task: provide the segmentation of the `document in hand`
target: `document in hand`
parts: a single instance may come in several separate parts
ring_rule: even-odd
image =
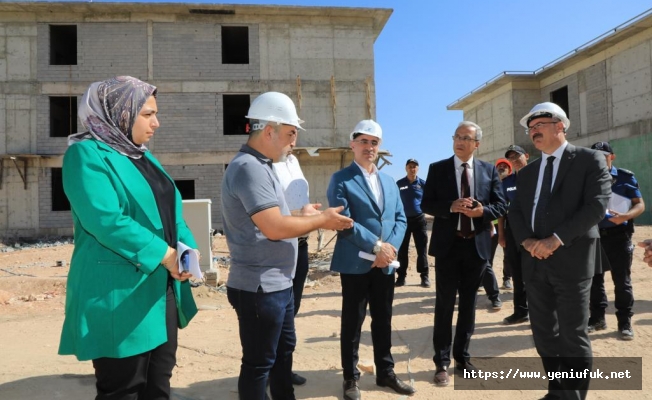
[[[194,249],[191,248],[181,242],[177,242],[177,251],[179,270],[180,274],[181,272],[186,271],[193,275],[194,278],[202,279],[203,277],[199,264],[199,259],[197,254]]]
[[[400,267],[400,263],[396,260],[393,260],[386,268],[382,268],[383,272],[387,275],[389,275],[393,273],[395,268],[396,268]],[[369,253],[361,251],[359,251],[359,257],[370,261],[374,261],[376,257],[376,255]]]
[[[629,211],[632,206],[631,199],[628,198],[615,193],[612,194],[607,207],[608,210],[613,210],[619,213],[625,213]]]

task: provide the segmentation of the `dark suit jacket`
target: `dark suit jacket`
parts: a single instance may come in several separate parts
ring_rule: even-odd
[[[421,206],[422,211],[435,217],[432,232],[429,250],[429,255],[436,257],[446,257],[454,241],[460,214],[450,212],[451,204],[459,197],[455,172],[454,157],[430,164]],[[475,243],[478,254],[482,259],[488,260],[491,255],[491,239],[492,221],[502,216],[506,213],[507,204],[497,170],[492,164],[480,160],[474,157],[474,198],[484,206],[483,216],[478,218],[472,218],[476,234]]]
[[[594,275],[596,256],[595,240],[600,238],[597,226],[604,216],[611,193],[611,177],[607,169],[604,155],[589,149],[575,146],[569,143],[562,156],[547,208],[547,227],[559,237],[563,244],[552,256],[545,261],[551,272],[568,279],[587,279]],[[526,239],[535,237],[532,227],[533,205],[541,161],[539,158],[519,171],[518,188],[515,199],[510,203],[509,214],[510,226],[517,244],[521,244]],[[523,251],[523,274],[526,281],[538,260]]]

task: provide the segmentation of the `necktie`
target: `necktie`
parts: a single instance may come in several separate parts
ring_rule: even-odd
[[[470,197],[470,188],[468,174],[468,164],[463,162],[462,166],[464,167],[461,178],[461,197],[463,198]],[[466,237],[470,236],[472,232],[471,223],[471,219],[467,216],[463,214],[460,214],[460,231],[462,235]]]
[[[547,160],[547,164],[544,171],[539,197],[537,203],[534,220],[534,232],[536,237],[541,239],[549,236],[551,234],[546,231],[546,212],[547,204],[550,198],[551,194],[553,171],[553,164],[555,157],[550,155]]]

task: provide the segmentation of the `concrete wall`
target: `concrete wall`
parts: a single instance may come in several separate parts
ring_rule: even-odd
[[[211,198],[214,228],[221,228],[220,186],[225,166],[246,140],[246,135],[223,135],[223,94],[249,94],[252,100],[261,93],[272,90],[286,93],[293,99],[308,131],[300,133],[297,145],[305,147],[348,147],[348,133],[359,120],[375,116],[374,58],[373,45],[378,33],[378,15],[371,10],[366,17],[359,11],[346,16],[300,9],[284,15],[282,7],[260,7],[260,13],[244,12],[237,15],[191,15],[172,4],[145,13],[134,11],[137,5],[117,6],[109,12],[94,13],[88,4],[70,5],[60,4],[47,10],[37,5],[21,5],[19,10],[0,11],[0,156],[4,156],[3,183],[0,193],[0,235],[26,236],[70,234],[72,222],[70,212],[51,212],[51,167],[61,167],[61,156],[67,148],[67,138],[49,138],[49,96],[77,96],[78,103],[89,83],[117,75],[131,75],[154,84],[159,88],[158,102],[161,125],[149,147],[175,179],[194,179],[196,198]],[[49,65],[50,24],[73,24],[77,26],[78,65]],[[341,154],[334,152],[301,160],[313,190],[313,198],[326,204],[325,190],[331,174],[341,167]],[[222,65],[221,60],[221,29],[223,25],[249,27],[249,65]],[[28,158],[28,190],[23,189],[23,183],[8,154],[48,155],[52,158]]]

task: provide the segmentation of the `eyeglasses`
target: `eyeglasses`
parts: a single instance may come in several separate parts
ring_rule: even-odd
[[[370,144],[374,147],[376,147],[378,146],[380,142],[376,140],[372,140],[370,141],[366,139],[362,139],[358,140],[353,140],[353,142],[356,142],[366,146]]]
[[[540,130],[544,125],[549,124],[555,124],[561,121],[552,121],[550,122],[540,122],[532,126],[525,129],[527,135],[528,134],[534,130]]]
[[[471,137],[466,136],[464,137],[456,135],[453,135],[452,138],[455,141],[461,141],[469,143],[473,141],[478,141],[478,140]]]

